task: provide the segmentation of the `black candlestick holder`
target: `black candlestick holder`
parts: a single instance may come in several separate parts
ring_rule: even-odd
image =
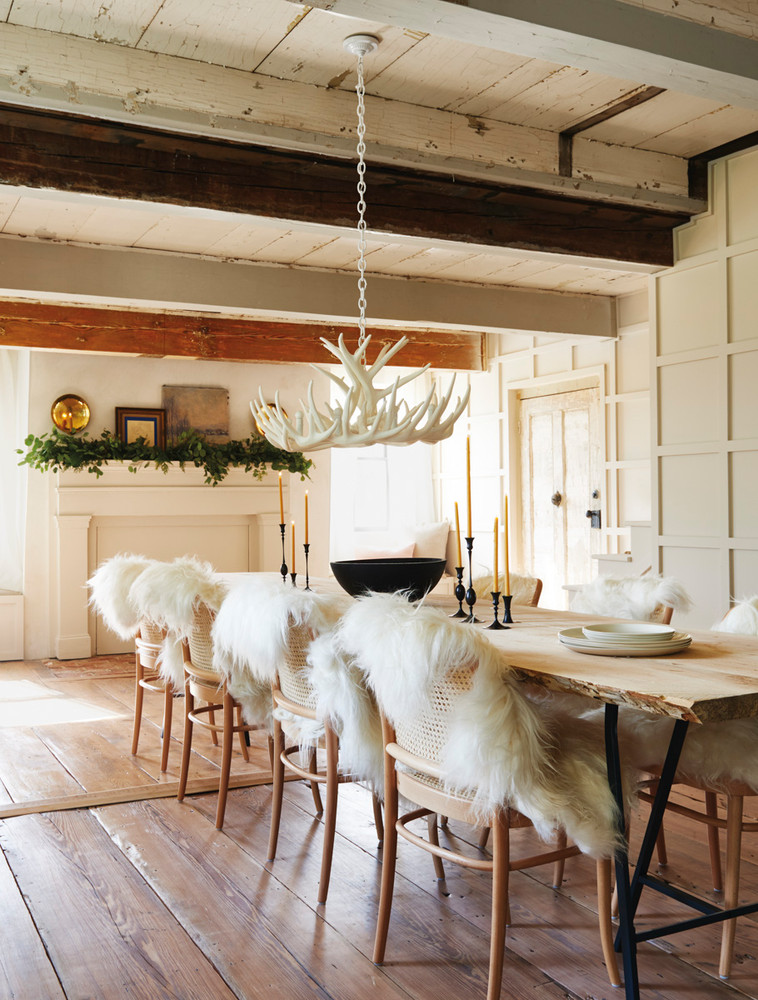
[[[511,616],[511,610],[512,594],[503,595],[503,622],[509,624],[513,624],[513,620]]]
[[[473,587],[472,568],[472,556],[474,537],[466,537],[466,542],[468,554],[469,584],[464,597],[469,608],[469,612],[464,619],[468,623],[481,623],[474,613],[474,608],[477,598],[476,592]]]
[[[305,590],[310,591],[311,589],[309,585],[309,555],[310,543],[306,542],[303,546],[305,555],[305,573],[306,583]]]
[[[500,592],[491,592],[494,616],[494,621],[488,626],[485,628],[492,630],[499,630],[508,629],[509,626],[498,621],[498,613],[500,596]]]
[[[463,604],[466,594],[466,589],[462,582],[463,572],[463,566],[455,567],[457,579],[457,583],[454,589],[454,595],[460,605],[458,611],[450,615],[451,618],[462,619],[467,618],[467,612],[463,610]]]
[[[290,575],[291,582],[293,587],[296,587],[297,572],[291,572]]]
[[[281,538],[282,546],[282,563],[280,567],[280,571],[284,585],[286,584],[288,571],[285,555],[285,535],[286,523],[280,523]]]

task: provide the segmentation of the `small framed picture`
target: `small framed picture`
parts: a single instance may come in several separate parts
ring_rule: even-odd
[[[150,446],[165,448],[165,409],[132,408],[128,407],[116,407],[116,433],[119,438],[126,443],[134,443],[140,438],[144,438],[146,443]]]

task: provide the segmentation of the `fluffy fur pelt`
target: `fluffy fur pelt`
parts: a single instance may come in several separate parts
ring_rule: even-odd
[[[742,781],[758,791],[758,756],[755,751],[758,741],[758,718],[748,718],[737,720],[690,725],[681,754],[677,774],[680,779],[688,778],[717,788],[728,780]],[[636,709],[621,707],[619,711],[618,731],[621,754],[640,770],[645,771],[663,764],[674,723],[672,719],[661,717]],[[603,710],[596,710],[591,714],[600,721]]]
[[[713,630],[728,633],[751,635],[758,635],[758,596],[754,596],[738,602],[734,606],[720,622],[713,626]]]
[[[184,678],[182,642],[191,632],[195,607],[204,602],[214,613],[220,608],[228,586],[217,578],[212,566],[191,556],[183,556],[171,562],[153,562],[135,579],[128,597],[137,608],[141,616],[168,630],[159,660],[160,674],[176,687],[182,687]]]
[[[138,633],[140,620],[142,616],[130,593],[133,584],[139,575],[150,566],[155,565],[155,561],[140,555],[119,554],[103,562],[87,582],[90,592],[89,603],[102,618],[108,628],[124,640],[134,637]]]
[[[512,599],[513,604],[533,605],[535,589],[537,578],[509,572],[509,580]],[[473,581],[473,587],[479,597],[485,597],[491,592],[492,580],[492,573],[488,576],[477,577]],[[502,575],[499,580],[500,592],[504,591],[504,578]]]
[[[331,630],[350,600],[346,595],[323,595],[283,585],[268,574],[257,574],[242,579],[231,587],[218,612],[212,630],[215,668],[227,678],[230,693],[240,702],[246,722],[260,725],[269,723],[271,714],[271,683],[275,678],[286,651],[289,629],[294,625],[305,625],[317,635]],[[300,742],[310,742],[313,736],[302,729],[295,734],[290,724],[284,727]]]
[[[431,707],[432,688],[450,672],[471,668],[473,685],[460,696],[450,718],[447,738],[440,761],[447,789],[473,795],[475,807],[484,821],[496,809],[509,804],[530,818],[540,835],[547,839],[561,826],[583,851],[597,857],[609,857],[617,841],[617,808],[608,787],[603,743],[594,725],[529,702],[506,670],[497,648],[473,630],[453,623],[438,610],[410,603],[396,595],[373,594],[355,601],[334,632],[333,642],[341,657],[354,659],[388,719],[394,724],[414,721]]]
[[[633,620],[650,620],[661,606],[671,607],[684,612],[691,608],[691,601],[684,588],[674,577],[648,576],[619,578],[599,577],[581,589],[576,595],[571,606],[572,611]]]

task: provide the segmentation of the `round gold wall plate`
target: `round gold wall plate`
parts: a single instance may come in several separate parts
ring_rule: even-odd
[[[80,397],[68,394],[64,394],[55,400],[51,408],[51,415],[54,425],[59,429],[73,434],[87,426],[90,419],[90,409],[85,400]]]

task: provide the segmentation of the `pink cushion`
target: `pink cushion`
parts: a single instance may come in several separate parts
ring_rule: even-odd
[[[416,543],[412,542],[407,545],[399,549],[393,551],[381,549],[355,547],[355,559],[362,559],[397,558],[409,558],[414,556],[415,544]]]

